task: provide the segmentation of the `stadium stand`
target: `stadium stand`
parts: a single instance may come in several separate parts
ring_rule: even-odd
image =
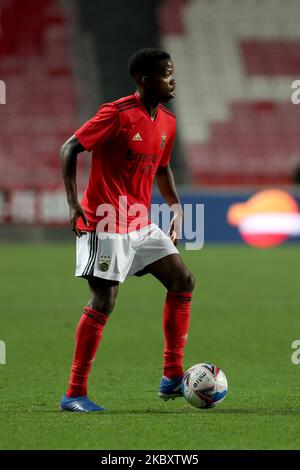
[[[132,1],[129,9],[122,0],[101,3],[90,0],[79,0],[72,2],[65,0],[0,0],[0,86],[6,84],[6,104],[0,107],[0,223],[65,224],[68,220],[68,211],[60,169],[59,151],[62,144],[70,134],[95,113],[101,103],[134,91],[134,86],[127,73],[126,66],[129,54],[138,48],[158,44],[155,9],[157,0],[145,0],[141,10],[139,0]],[[84,189],[88,174],[90,159],[87,154],[78,158],[77,183],[79,194]]]
[[[0,77],[6,84],[7,96],[5,105],[1,106],[0,121],[0,190],[27,190],[54,189],[61,185],[59,148],[77,125],[76,114],[76,93],[67,44],[67,30],[66,19],[59,3],[54,0],[5,0],[0,3],[0,21],[1,25],[0,46]]]
[[[165,48],[171,52],[176,64],[177,86],[176,113],[178,117],[179,129],[184,147],[191,179],[195,184],[208,185],[246,185],[287,184],[292,182],[292,174],[300,160],[300,107],[291,103],[291,83],[300,77],[300,41],[299,2],[295,0],[188,0],[165,0],[158,11],[159,22]]]
[[[21,220],[42,223],[66,221],[67,212],[58,156],[61,145],[70,134],[95,111],[101,102],[114,99],[135,89],[127,74],[126,62],[130,53],[140,47],[160,45],[155,21],[157,17],[162,39],[160,44],[174,56],[176,67],[177,97],[172,105],[178,117],[178,129],[172,164],[177,183],[192,183],[202,189],[210,185],[215,190],[222,186],[250,186],[286,184],[299,181],[300,155],[300,106],[291,104],[292,82],[300,79],[300,22],[298,18],[298,0],[145,0],[141,10],[139,0],[131,1],[131,9],[122,0],[100,3],[92,0],[78,0],[74,3],[63,0],[0,0],[0,85],[6,84],[6,104],[0,104],[0,221],[8,222]],[[78,158],[78,185],[80,192],[84,187],[89,159]],[[85,87],[88,63],[92,64],[98,88]],[[70,26],[73,11],[79,29],[70,40]],[[89,50],[89,55],[82,51],[84,42]],[[185,178],[187,167],[189,179]],[[57,215],[58,205],[62,211]]]

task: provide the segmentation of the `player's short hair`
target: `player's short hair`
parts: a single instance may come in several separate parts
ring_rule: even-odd
[[[171,60],[170,54],[165,51],[155,48],[144,48],[146,49],[141,49],[133,53],[130,57],[128,63],[128,71],[131,77],[135,79],[139,76],[144,75],[148,75],[158,63],[164,60]]]

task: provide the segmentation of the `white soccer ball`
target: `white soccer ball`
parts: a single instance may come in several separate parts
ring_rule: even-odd
[[[199,363],[188,369],[183,378],[182,387],[184,396],[190,404],[198,408],[210,408],[215,406],[222,402],[227,394],[228,390],[228,384],[226,376],[223,371],[213,364],[203,363]]]

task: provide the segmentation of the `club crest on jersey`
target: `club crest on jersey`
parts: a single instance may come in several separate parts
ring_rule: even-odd
[[[108,270],[110,263],[111,259],[110,257],[102,256],[99,260],[99,267],[100,271],[105,272]]]
[[[165,135],[167,134],[162,134],[161,149],[163,150],[165,146],[167,136]]]

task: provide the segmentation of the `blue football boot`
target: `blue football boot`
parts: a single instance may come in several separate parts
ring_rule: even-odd
[[[65,395],[64,395],[60,403],[60,410],[62,411],[81,412],[94,412],[105,411],[105,408],[99,406],[94,403],[85,396],[74,397],[70,398]]]
[[[170,379],[164,376],[163,376],[160,382],[159,391],[159,397],[165,400],[171,399],[175,399],[177,397],[181,397],[183,396],[182,387],[182,376],[178,377],[174,379]]]

